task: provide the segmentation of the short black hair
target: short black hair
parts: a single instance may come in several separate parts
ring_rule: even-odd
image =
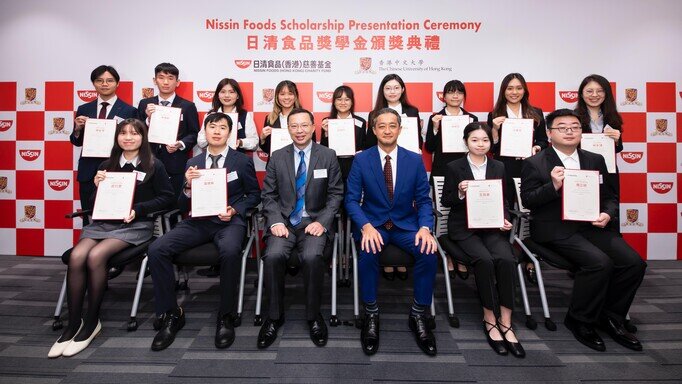
[[[113,76],[116,81],[116,83],[119,83],[120,79],[120,77],[118,73],[114,67],[109,65],[101,65],[97,67],[91,72],[90,78],[92,83],[93,82],[94,83],[96,79],[106,72],[108,72]]]
[[[382,108],[376,112],[373,116],[372,123],[372,125],[375,125],[376,123],[377,118],[381,115],[386,114],[392,114],[396,116],[398,120],[398,124],[401,125],[401,117],[399,113],[398,115],[398,112],[391,108],[385,107],[386,108]]]
[[[217,122],[224,119],[228,122],[228,128],[231,132],[233,126],[233,122],[230,116],[224,113],[216,112],[215,113],[211,113],[207,115],[204,121],[204,130],[208,125],[210,123]]]
[[[554,120],[559,117],[571,116],[575,117],[581,123],[581,116],[575,111],[571,109],[563,108],[554,111],[547,115],[545,119],[546,121],[546,125],[547,129],[551,129],[553,124]]]
[[[444,96],[449,93],[460,92],[464,95],[465,99],[466,97],[466,92],[465,85],[459,80],[450,80],[444,85],[443,92],[443,96]]]
[[[310,117],[311,123],[315,124],[314,123],[314,115],[309,111],[303,108],[294,108],[289,114],[287,117],[287,122],[288,124],[290,117],[294,115],[303,113],[307,114]]]
[[[491,129],[486,122],[473,122],[468,124],[465,128],[463,132],[463,140],[466,142],[471,133],[479,129],[484,131],[487,135],[491,144],[493,141],[493,134]]]
[[[170,63],[165,62],[158,64],[155,68],[155,76],[162,72],[165,73],[175,76],[177,78],[179,78],[179,69],[174,65]]]

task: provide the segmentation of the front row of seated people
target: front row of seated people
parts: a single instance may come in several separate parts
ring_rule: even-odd
[[[302,272],[305,292],[305,314],[313,344],[324,347],[329,334],[320,307],[329,248],[335,233],[335,215],[343,203],[353,225],[353,237],[358,245],[358,272],[364,311],[360,338],[363,352],[370,356],[380,349],[380,314],[377,296],[380,252],[391,244],[414,256],[414,294],[407,324],[422,352],[431,356],[438,354],[433,329],[435,322],[429,311],[437,268],[437,245],[432,233],[434,221],[427,174],[421,156],[396,145],[401,129],[401,115],[388,107],[373,113],[372,129],[378,144],[355,155],[344,194],[344,183],[335,152],[313,141],[315,126],[313,113],[296,107],[287,117],[292,144],[272,153],[261,192],[251,157],[228,147],[227,140],[234,123],[225,113],[212,113],[205,118],[206,151],[188,160],[178,206],[188,217],[148,247],[149,265],[154,285],[154,300],[159,329],[150,347],[156,351],[169,347],[185,323],[185,313],[176,300],[173,258],[181,252],[212,241],[220,255],[220,298],[215,335],[215,347],[227,348],[234,342],[241,253],[247,227],[246,212],[262,203],[265,222],[264,285],[268,309],[256,342],[260,350],[272,345],[285,318],[284,307],[285,276],[288,266],[298,266]],[[646,263],[617,233],[603,229],[618,210],[618,199],[609,183],[600,184],[601,214],[595,223],[563,221],[561,214],[563,170],[569,168],[595,170],[607,174],[604,158],[578,148],[582,131],[578,114],[565,108],[547,115],[547,134],[553,145],[522,161],[521,203],[532,211],[531,238],[559,254],[576,267],[573,295],[564,323],[579,342],[602,352],[606,346],[594,328],[599,328],[624,347],[641,351],[641,343],[622,326],[644,274]],[[77,245],[72,250],[67,272],[68,325],[49,353],[49,357],[72,356],[85,349],[100,332],[99,310],[106,284],[106,267],[109,257],[124,249],[150,240],[154,225],[146,215],[173,205],[173,189],[162,164],[152,156],[144,123],[132,118],[118,123],[113,151],[94,178],[95,187],[106,178],[106,171],[138,172],[133,208],[124,222],[95,221],[85,227]],[[506,179],[505,164],[488,156],[494,136],[488,124],[473,122],[464,129],[464,139],[469,154],[446,165],[442,204],[451,208],[448,220],[448,238],[460,246],[474,272],[483,312],[483,331],[494,352],[522,357],[526,354],[512,327],[516,260],[505,234],[511,227],[505,200],[505,225],[497,230],[469,230],[466,223],[466,193],[469,180]],[[226,168],[228,200],[225,212],[213,217],[191,218],[191,183],[203,168]],[[88,312],[83,314],[84,291],[88,291]]]

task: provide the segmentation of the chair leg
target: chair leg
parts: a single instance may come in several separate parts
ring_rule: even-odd
[[[355,242],[351,241],[351,247],[353,263],[353,290],[354,310],[354,314],[355,324],[356,328],[361,328],[362,325],[360,321],[359,308],[359,286],[358,279],[357,256],[357,252]]]
[[[534,265],[538,282],[538,288],[539,288],[545,323],[546,328],[551,331],[556,331],[556,324],[552,321],[551,316],[549,310],[544,284],[541,267],[538,259],[534,255],[530,255],[531,260]]]
[[[129,321],[127,327],[128,332],[137,330],[138,326],[136,316],[139,304],[144,277],[144,272],[146,269],[148,261],[146,254],[141,263],[140,268],[138,275],[138,281],[137,281],[135,293]]]
[[[255,313],[254,322],[254,326],[258,326],[262,325],[263,320],[261,315],[261,311],[263,284],[264,265],[262,260],[259,255],[258,262],[258,283],[257,292]]]
[[[54,320],[52,326],[53,331],[55,331],[63,328],[63,323],[60,317],[65,297],[66,291],[67,278],[66,274],[65,274],[62,286],[57,303],[54,314]]]
[[[537,322],[533,319],[532,314],[530,308],[528,297],[525,283],[521,264],[517,264],[517,270],[519,278],[519,284],[521,289],[521,293],[524,306],[524,309],[526,317],[526,324],[527,328],[535,330],[537,327]]]
[[[454,313],[454,308],[452,295],[451,288],[451,283],[447,267],[447,257],[445,253],[437,239],[436,240],[436,244],[443,263],[444,278],[446,287],[446,294],[448,305],[448,317],[449,325],[455,328],[459,328],[460,325],[458,317]]]
[[[245,284],[246,270],[247,259],[251,251],[254,240],[253,234],[249,239],[242,255],[239,289],[238,304],[237,313],[237,317],[232,324],[237,327],[241,325],[241,321],[243,309],[244,295]]]
[[[340,234],[336,233],[334,238],[332,260],[332,278],[331,287],[332,291],[331,296],[331,310],[330,325],[335,327],[339,325],[339,320],[337,316],[337,264],[339,239],[339,235]]]

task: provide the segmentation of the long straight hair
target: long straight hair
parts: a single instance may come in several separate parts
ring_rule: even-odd
[[[329,118],[334,119],[338,118],[338,111],[335,105],[335,100],[341,98],[345,94],[351,101],[351,106],[349,111],[351,115],[354,115],[355,102],[353,89],[348,86],[342,85],[335,89],[333,94],[332,101],[331,109]]]
[[[285,87],[294,94],[295,98],[293,109],[300,108],[299,93],[297,87],[295,83],[289,80],[283,80],[276,86],[274,98],[273,109],[268,116],[268,121],[270,125],[273,125],[278,118],[280,113],[282,112],[282,107],[278,99],[279,94]]]
[[[523,118],[532,118],[538,125],[540,121],[540,117],[536,112],[534,108],[529,101],[529,92],[527,84],[524,77],[519,73],[510,73],[504,77],[500,86],[497,100],[494,107],[492,117],[506,116],[506,107],[507,101],[505,95],[505,91],[509,84],[514,79],[518,79],[520,82],[524,90],[524,94],[520,102],[522,109]]]
[[[605,124],[609,124],[614,129],[622,130],[623,119],[618,112],[611,86],[608,80],[602,76],[596,74],[592,74],[584,78],[578,90],[578,101],[575,110],[581,117],[581,121],[584,127],[589,127],[590,119],[587,106],[583,98],[583,92],[588,83],[593,81],[599,84],[604,91],[604,100],[600,106]]]
[[[411,104],[409,103],[407,95],[407,90],[404,82],[400,76],[396,74],[387,74],[382,80],[379,86],[375,103],[373,110],[369,113],[369,121],[372,122],[373,120],[373,116],[377,114],[381,109],[388,107],[388,102],[385,97],[384,92],[384,87],[386,83],[392,80],[395,80],[399,83],[403,90],[399,100],[403,109],[408,108],[416,108]],[[373,123],[370,124],[373,126]]]
[[[235,106],[238,113],[246,112],[244,108],[244,103],[243,94],[240,88],[239,84],[236,80],[229,78],[223,78],[218,84],[215,91],[212,101],[212,107],[209,113],[216,112],[223,106],[219,98],[219,93],[226,85],[230,85],[234,90],[238,97],[235,103]]]
[[[136,169],[146,173],[148,177],[152,175],[154,171],[154,158],[148,141],[148,137],[146,125],[139,120],[134,118],[129,118],[120,122],[116,127],[114,142],[109,159],[105,160],[105,169],[108,171],[116,171],[119,164],[119,160],[123,152],[123,150],[118,143],[118,138],[125,127],[130,126],[141,136],[142,140],[141,145],[139,149],[138,158],[140,162]]]

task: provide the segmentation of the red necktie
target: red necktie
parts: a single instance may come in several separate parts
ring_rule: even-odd
[[[106,102],[102,102],[101,105],[102,107],[99,113],[98,118],[99,119],[106,119],[107,113],[107,106],[110,104]]]
[[[393,197],[393,181],[391,159],[389,155],[386,155],[385,158],[384,172],[385,182],[388,194],[388,198],[392,203]],[[389,231],[393,226],[393,222],[389,219],[385,224],[384,222],[384,227]]]

